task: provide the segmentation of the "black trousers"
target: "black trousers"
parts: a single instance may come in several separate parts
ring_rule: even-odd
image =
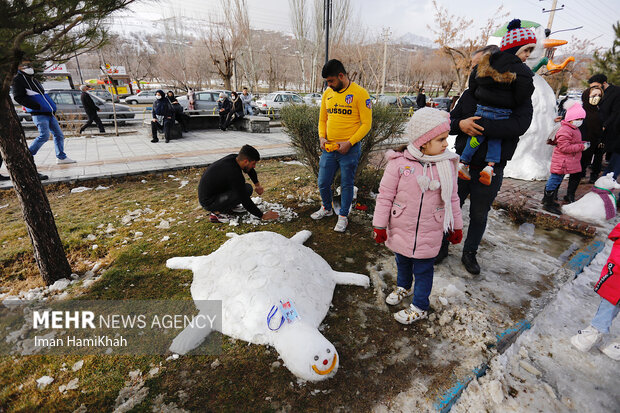
[[[233,190],[229,190],[214,197],[213,201],[201,206],[205,209],[212,212],[216,211],[219,212],[225,212],[229,211],[243,201],[237,192]],[[253,191],[252,185],[245,183],[246,196],[250,197]]]
[[[220,129],[225,129],[227,126],[227,121],[228,113],[230,112],[220,112],[219,115],[219,125]]]
[[[489,186],[482,184],[479,180],[479,175],[482,168],[471,166],[470,169],[471,180],[469,181],[458,179],[458,192],[461,208],[468,196],[470,199],[470,208],[469,212],[470,220],[463,248],[463,252],[476,252],[486,229],[488,213],[500,189],[503,179],[503,173],[504,167],[500,167],[496,165],[494,168],[495,173]]]
[[[231,125],[234,121],[243,117],[243,113],[241,112],[230,112],[228,116],[224,127],[227,128]]]
[[[163,124],[164,125],[161,125],[157,122],[151,122],[152,132],[152,136],[153,140],[157,140],[157,131],[163,131],[166,140],[169,140],[171,135],[171,130],[174,120],[175,119],[164,119]]]
[[[89,127],[94,123],[96,124],[99,129],[100,132],[103,133],[105,132],[104,126],[103,126],[102,122],[97,113],[93,114],[88,114],[87,112],[88,119],[87,123],[80,128],[80,133],[82,133],[85,129]]]

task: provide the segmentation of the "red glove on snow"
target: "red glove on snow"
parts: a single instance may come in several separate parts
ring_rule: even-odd
[[[387,234],[386,229],[373,228],[373,238],[374,238],[376,242],[380,244],[385,242],[387,239]]]
[[[450,231],[448,234],[447,238],[450,243],[454,244],[458,244],[462,241],[463,235],[462,229],[456,229],[458,230]]]

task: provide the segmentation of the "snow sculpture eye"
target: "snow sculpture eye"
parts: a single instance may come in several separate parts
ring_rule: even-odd
[[[330,349],[328,349],[325,351],[329,354],[330,353]]]
[[[315,362],[316,360],[317,362],[319,358],[316,354],[314,357]]]

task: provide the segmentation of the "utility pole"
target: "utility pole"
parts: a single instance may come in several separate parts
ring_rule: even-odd
[[[382,76],[381,90],[381,94],[384,94],[385,88],[386,76],[387,54],[387,46],[389,37],[391,33],[390,32],[389,28],[384,28],[383,31],[382,35],[384,42],[384,53],[383,57]]]
[[[563,10],[564,6],[563,4],[560,9],[557,9],[557,0],[552,0],[552,5],[550,10],[545,10],[543,7],[543,13],[549,12],[550,14],[547,26],[548,32],[549,30],[550,33],[553,22],[555,13],[555,11],[559,10]],[[538,0],[541,1],[543,0]]]
[[[325,38],[325,63],[327,63],[329,59],[329,29],[331,25],[331,6],[332,0],[324,0],[324,16]]]
[[[113,80],[111,76],[106,70],[106,65],[103,57],[100,50],[98,52],[100,60],[100,69],[103,74],[107,77],[109,84],[113,85],[114,95],[118,97],[118,92],[117,87]],[[119,136],[118,127],[117,116],[115,104],[115,100],[113,97],[112,102],[113,114],[113,118],[115,129],[115,136]]]
[[[81,84],[83,85],[84,83],[83,77],[79,62],[77,52],[76,52],[74,56],[77,64],[78,73],[79,75]]]

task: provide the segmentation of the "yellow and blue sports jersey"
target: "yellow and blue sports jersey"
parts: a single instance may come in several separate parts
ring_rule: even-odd
[[[319,122],[318,128],[320,137],[326,138],[328,142],[339,142],[348,141],[353,145],[358,142],[369,132],[372,122],[372,104],[368,93],[365,89],[351,81],[347,88],[337,92],[330,88],[327,88],[322,97]]]

